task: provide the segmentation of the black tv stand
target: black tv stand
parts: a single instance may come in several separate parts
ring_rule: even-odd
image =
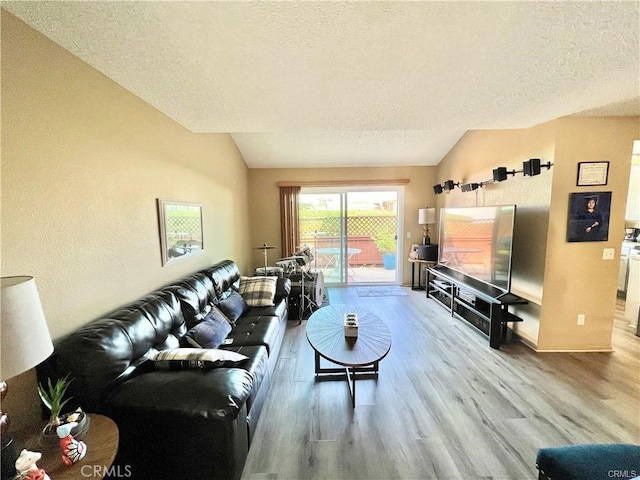
[[[427,269],[427,275],[426,296],[433,299],[448,310],[452,315],[467,321],[487,335],[488,335],[490,348],[500,349],[500,343],[506,339],[507,324],[513,322],[522,322],[521,318],[508,311],[508,305],[527,304],[528,301],[512,293],[504,291],[441,265]]]

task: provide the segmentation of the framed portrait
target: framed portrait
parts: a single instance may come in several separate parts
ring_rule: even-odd
[[[567,233],[567,242],[583,242],[604,241],[608,240],[610,213],[612,192],[582,192],[578,193],[571,193],[569,201],[569,211]]]
[[[411,249],[409,254],[409,258],[412,259],[418,259],[418,244],[412,244]]]
[[[608,180],[609,161],[600,161],[596,162],[578,162],[577,186],[589,186],[606,185]]]
[[[202,216],[202,205],[195,203],[158,198],[157,204],[159,219],[161,252],[163,266],[197,255],[204,252]]]

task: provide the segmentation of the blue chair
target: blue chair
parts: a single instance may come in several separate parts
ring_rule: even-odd
[[[539,471],[539,480],[600,480],[623,479],[630,480],[640,476],[640,446],[628,444],[588,444],[584,445],[572,445],[559,447],[543,448],[537,452],[536,465]]]

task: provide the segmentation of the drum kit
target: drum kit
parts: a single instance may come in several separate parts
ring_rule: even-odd
[[[301,321],[306,310],[312,312],[321,306],[324,300],[324,280],[323,271],[316,269],[308,269],[308,265],[313,261],[314,257],[310,249],[306,246],[298,247],[292,256],[281,259],[275,262],[276,267],[268,265],[268,250],[277,248],[265,243],[254,250],[263,250],[265,266],[256,268],[256,275],[275,276],[289,278],[292,286],[291,293],[291,298],[298,307]]]

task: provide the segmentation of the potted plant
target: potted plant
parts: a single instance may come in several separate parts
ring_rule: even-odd
[[[62,416],[62,409],[67,404],[71,397],[64,399],[69,385],[73,380],[67,376],[57,379],[54,384],[50,378],[47,379],[47,384],[46,389],[42,384],[38,384],[38,393],[42,402],[50,411],[49,421],[45,426],[42,434],[46,437],[51,437],[57,440],[57,435],[56,431],[57,427],[65,423],[76,422],[79,424],[73,430],[74,436],[85,432],[88,426],[87,422],[88,418],[84,412],[80,409]]]
[[[388,270],[392,270],[396,268],[396,233],[390,228],[383,228],[374,234],[373,239],[378,249],[382,255],[384,268]]]

